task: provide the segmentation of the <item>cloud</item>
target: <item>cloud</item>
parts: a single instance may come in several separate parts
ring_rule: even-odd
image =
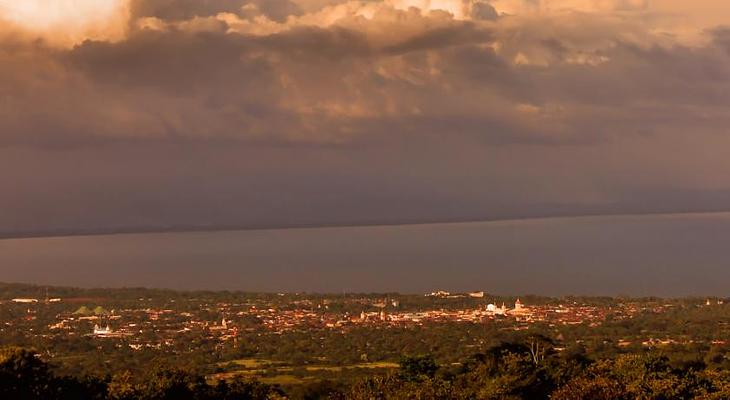
[[[87,39],[104,40],[120,40],[126,35],[126,27],[129,16],[129,7],[128,0],[25,0],[21,1],[7,0],[0,0],[0,31],[12,30],[28,36],[33,39],[38,38],[57,46],[69,46]]]
[[[484,2],[474,2],[471,6],[470,13],[470,17],[477,20],[496,20],[499,15],[495,8],[491,4]]]
[[[108,226],[118,224],[176,225],[234,222],[263,224],[296,221],[431,219],[548,214],[566,209],[593,211],[644,209],[647,201],[668,193],[685,193],[670,207],[703,208],[730,185],[722,171],[729,166],[720,150],[727,145],[730,56],[727,29],[710,27],[713,20],[703,15],[682,23],[671,8],[635,0],[355,1],[306,0],[252,1],[136,0],[123,4],[108,20],[110,29],[84,12],[93,29],[69,27],[79,16],[58,19],[46,27],[12,22],[0,28],[0,131],[1,187],[16,187],[15,194],[0,200],[1,226]],[[50,41],[50,32],[67,31],[69,40]],[[17,20],[7,7],[1,8],[3,21]]]
[[[281,22],[291,15],[297,15],[302,12],[297,4],[289,0],[131,0],[132,19],[152,17],[168,21],[179,21],[188,20],[198,17],[212,17],[222,13],[231,13],[236,14],[245,13],[251,14],[255,9],[256,14],[263,15],[275,21]]]

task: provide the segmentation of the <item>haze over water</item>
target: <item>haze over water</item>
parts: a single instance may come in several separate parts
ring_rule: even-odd
[[[0,280],[44,284],[104,287],[139,286],[185,289],[231,289],[251,291],[382,292],[391,291],[420,293],[438,289],[455,291],[484,290],[491,293],[518,294],[662,295],[667,296],[698,295],[726,295],[730,274],[730,213],[592,217],[399,226],[118,235],[1,240],[0,245]]]

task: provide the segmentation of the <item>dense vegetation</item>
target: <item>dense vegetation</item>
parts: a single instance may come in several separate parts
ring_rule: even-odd
[[[182,369],[161,365],[151,366],[147,372],[138,376],[125,372],[103,377],[80,377],[58,376],[33,352],[18,348],[5,348],[0,355],[0,398],[17,399],[94,399],[133,400],[192,399],[196,400],[273,399],[289,398],[346,400],[395,399],[551,399],[565,400],[594,399],[730,399],[730,372],[725,354],[714,352],[692,360],[677,360],[665,355],[653,353],[619,355],[614,358],[594,360],[587,355],[584,348],[576,347],[557,353],[553,348],[550,339],[540,336],[528,336],[520,343],[504,343],[472,356],[457,365],[441,366],[430,356],[403,357],[400,362],[400,368],[388,374],[364,378],[347,385],[323,382],[297,388],[288,393],[277,387],[238,377],[230,381],[207,382],[203,376]]]

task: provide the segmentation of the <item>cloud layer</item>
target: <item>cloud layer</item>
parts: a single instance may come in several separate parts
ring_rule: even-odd
[[[0,231],[142,226],[267,225],[417,221],[585,213],[722,209],[730,187],[725,154],[730,98],[730,30],[718,25],[723,6],[716,0],[702,0],[689,9],[684,2],[631,0],[429,0],[340,1],[336,0],[144,0],[89,2],[73,9],[63,0],[16,2],[0,1],[0,187],[10,195],[0,197]]]

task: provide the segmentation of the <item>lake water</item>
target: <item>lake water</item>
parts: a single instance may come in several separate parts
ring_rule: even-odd
[[[476,290],[505,294],[680,295],[728,295],[730,286],[730,213],[570,218],[399,226],[116,235],[0,240],[0,281],[99,287],[141,286],[187,289],[238,289],[250,291],[315,291],[322,292],[363,291],[419,293],[440,289],[455,291]]]

